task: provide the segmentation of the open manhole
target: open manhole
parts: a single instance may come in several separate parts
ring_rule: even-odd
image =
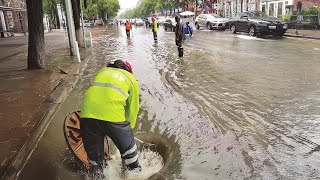
[[[165,179],[164,175],[163,177],[164,172],[168,170],[169,167],[173,160],[174,156],[174,149],[172,146],[171,142],[166,138],[160,135],[152,133],[139,133],[134,136],[141,140],[145,143],[153,144],[155,145],[150,146],[148,145],[144,148],[147,148],[154,152],[159,153],[163,160],[163,167],[157,172],[147,179],[154,180],[158,180]]]
[[[139,160],[142,167],[142,171],[134,173],[129,172],[128,178],[119,176],[121,174],[121,158],[119,152],[116,150],[112,150],[116,147],[109,147],[110,143],[106,137],[105,142],[105,149],[106,155],[105,157],[109,165],[105,171],[105,175],[110,178],[115,179],[155,179],[160,180],[165,178],[162,174],[167,170],[173,159],[174,154],[174,150],[170,141],[166,138],[160,135],[152,133],[138,133],[134,136],[145,143],[137,142],[137,144],[141,151],[141,155]],[[70,114],[66,117],[64,125],[64,133],[68,147],[71,152],[78,162],[82,162],[86,169],[89,163],[88,164],[87,156],[82,143],[82,139],[79,132],[80,130],[79,111]]]

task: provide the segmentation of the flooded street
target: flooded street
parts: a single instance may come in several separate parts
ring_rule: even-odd
[[[127,39],[123,25],[118,29],[114,27],[95,29],[94,33],[92,58],[88,63],[87,68],[74,89],[56,113],[49,126],[20,175],[18,179],[85,179],[84,174],[76,171],[72,156],[68,150],[63,133],[63,122],[66,114],[79,109],[84,91],[88,88],[96,72],[106,66],[108,62],[119,59],[128,61],[132,64],[134,74],[139,82],[141,92],[141,108],[137,123],[136,133],[153,133],[167,139],[168,146],[172,147],[172,157],[160,172],[165,179],[300,179],[320,179],[320,80],[320,41],[289,38],[274,39],[270,38],[259,39],[240,34],[235,35],[228,31],[212,31],[200,30],[195,32],[193,37],[185,39],[184,58],[178,58],[177,51],[174,40],[174,32],[164,32],[161,26],[158,35],[158,44],[154,43],[151,30],[139,27],[133,29],[133,37]]]

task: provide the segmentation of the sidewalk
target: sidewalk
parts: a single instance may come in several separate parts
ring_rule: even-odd
[[[26,70],[27,66],[27,36],[11,37],[0,39],[0,129],[0,178],[2,177],[17,155],[25,144],[36,131],[46,115],[55,103],[66,86],[74,81],[73,77],[78,74],[84,63],[77,63],[69,56],[68,41],[64,31],[57,30],[49,33],[45,34],[46,58],[46,68],[39,70]],[[25,159],[20,162],[24,163]]]
[[[320,41],[320,30],[303,30],[297,29],[299,30],[293,29],[288,29],[284,36],[293,37],[302,38],[315,39],[319,39]]]

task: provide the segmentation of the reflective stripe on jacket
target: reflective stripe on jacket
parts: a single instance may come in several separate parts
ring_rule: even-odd
[[[129,121],[131,128],[135,127],[137,117],[139,109],[139,86],[134,76],[130,73],[124,70],[116,68],[107,68],[103,68],[103,69],[99,71],[94,80],[92,85],[86,92],[84,96],[80,117],[83,118],[90,118],[112,122],[122,122]]]

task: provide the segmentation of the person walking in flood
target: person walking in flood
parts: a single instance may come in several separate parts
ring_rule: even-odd
[[[130,24],[129,20],[126,20],[125,27],[127,37],[130,38],[130,32],[132,28],[131,24]]]
[[[152,17],[152,30],[155,43],[156,41],[157,43],[157,38],[158,24],[157,19],[156,21],[155,17]]]
[[[141,167],[138,162],[139,154],[134,138],[134,135],[132,130],[135,126],[139,109],[139,86],[137,81],[132,72],[131,65],[127,62],[117,60],[98,72],[94,79],[92,84],[85,93],[81,109],[80,118],[80,134],[83,139],[84,148],[87,153],[90,166],[90,171],[95,174],[96,173],[101,172],[104,165],[104,139],[106,136],[110,137],[120,152],[122,160],[123,167],[128,170],[141,170]]]
[[[183,49],[182,45],[184,32],[183,27],[183,23],[180,22],[180,19],[177,15],[175,18],[176,23],[175,36],[176,45],[178,50],[178,55],[179,57],[183,57]]]

